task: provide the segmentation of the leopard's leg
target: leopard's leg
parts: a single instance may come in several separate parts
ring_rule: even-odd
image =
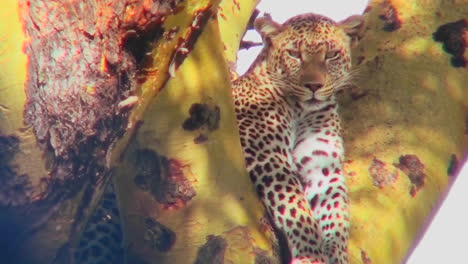
[[[305,192],[314,214],[314,217],[318,220],[322,231],[323,239],[323,250],[328,259],[328,264],[344,264],[348,263],[347,250],[349,227],[348,199],[347,194],[347,190],[341,168],[341,166],[332,164],[323,168],[319,173],[323,174],[324,178],[320,187],[320,182],[309,187],[305,187]]]
[[[314,217],[318,222],[322,231],[323,241],[323,245],[322,250],[328,259],[327,264],[344,264],[348,263],[347,251],[349,227],[348,194],[342,167],[343,151],[341,138],[337,135],[338,131],[320,130],[315,132],[313,136],[309,136],[296,146],[294,153],[305,195],[310,204]]]
[[[312,216],[310,206],[306,199],[301,185],[297,177],[290,167],[286,158],[279,154],[275,153],[267,158],[262,162],[257,159],[252,162],[249,171],[249,175],[255,186],[258,194],[266,207],[269,214],[278,228],[283,231],[286,236],[294,263],[325,263],[325,259],[322,252],[321,245],[321,239],[322,235],[317,220]],[[282,167],[276,167],[275,164],[282,164]],[[258,155],[265,155],[265,152]]]
[[[262,121],[240,118],[238,119],[242,144],[248,172],[258,194],[277,228],[285,234],[294,263],[305,263],[325,264],[325,259],[321,247],[321,239],[322,235],[317,221],[312,215],[309,203],[305,200],[303,189],[297,176],[297,172],[293,162],[291,150],[284,142],[279,141],[271,134],[260,134],[256,136],[251,128],[263,127]],[[270,131],[284,131],[284,129],[276,128],[270,124]],[[281,133],[281,137],[290,135]]]
[[[110,182],[106,187],[101,200],[89,220],[74,255],[74,263],[81,264],[98,264],[121,264],[125,263],[124,256],[123,233],[117,199],[112,182]]]

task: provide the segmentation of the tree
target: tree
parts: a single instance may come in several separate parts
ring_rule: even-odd
[[[463,56],[467,27],[465,16],[467,8],[458,1],[437,1],[372,1],[367,10],[367,26],[359,45],[354,51],[354,57],[360,76],[348,96],[343,96],[341,106],[344,125],[348,181],[351,197],[351,241],[350,245],[351,263],[400,263],[416,244],[420,234],[445,191],[448,183],[456,174],[459,162],[466,154],[466,84],[466,64],[458,63],[467,58]],[[457,47],[453,60],[450,50]]]

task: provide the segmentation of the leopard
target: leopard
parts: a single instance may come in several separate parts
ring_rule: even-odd
[[[94,210],[87,223],[72,256],[72,263],[79,264],[121,264],[125,263],[125,252],[124,241],[123,224],[120,213],[119,203],[113,182],[109,182],[105,188],[102,197]]]
[[[248,175],[273,224],[286,238],[292,264],[341,264],[348,263],[348,244],[350,227],[349,198],[345,175],[343,171],[344,151],[341,125],[338,109],[337,93],[352,84],[353,74],[351,59],[351,49],[358,40],[363,26],[363,16],[355,15],[339,22],[318,14],[308,13],[292,17],[281,24],[276,22],[268,15],[255,19],[254,28],[261,35],[263,47],[259,54],[247,71],[232,82],[232,94],[240,139]]]

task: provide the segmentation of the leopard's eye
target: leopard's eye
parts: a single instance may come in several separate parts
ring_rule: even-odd
[[[301,57],[300,51],[293,49],[287,49],[286,52],[289,57],[296,59],[300,59]]]
[[[327,52],[325,56],[325,59],[328,60],[334,60],[338,58],[340,54],[340,52],[336,50],[332,50],[332,51]]]

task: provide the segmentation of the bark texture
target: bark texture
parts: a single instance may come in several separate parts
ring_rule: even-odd
[[[236,50],[255,3],[251,1],[222,1],[216,13],[208,19],[200,36],[183,63],[173,72],[173,76],[147,109],[134,139],[130,143],[116,176],[118,191],[121,200],[127,238],[129,263],[253,263],[260,261],[279,264],[271,243],[275,238],[264,215],[263,209],[246,174],[231,97],[229,68],[226,62],[227,46]],[[224,39],[219,32],[230,32],[229,39]],[[155,223],[156,229],[146,224],[148,221]],[[232,23],[219,23],[232,18]]]
[[[373,0],[366,10],[367,26],[357,47],[353,50],[354,63],[359,73],[356,80],[356,85],[341,96],[341,115],[343,119],[345,148],[347,163],[345,167],[347,173],[351,200],[350,212],[351,222],[350,263],[402,263],[416,244],[453,177],[453,160],[462,160],[466,155],[466,129],[468,82],[466,67],[453,62],[451,50],[446,48],[447,43],[457,50],[456,61],[466,60],[468,52],[465,48],[468,38],[468,28],[460,26],[466,18],[468,6],[461,1],[448,1],[442,0],[422,1]]]
[[[1,230],[8,235],[2,237],[2,251],[8,252],[9,261],[16,263],[33,263],[68,262],[74,246],[112,173],[115,159],[121,150],[117,145],[125,146],[125,140],[134,128],[128,118],[138,119],[138,113],[143,113],[145,104],[168,78],[167,69],[174,58],[181,64],[185,56],[179,56],[181,43],[191,36],[195,40],[196,36],[187,34],[190,24],[180,28],[180,34],[174,31],[172,40],[166,39],[164,48],[159,56],[166,59],[159,60],[160,72],[160,85],[154,85],[153,92],[141,97],[142,92],[137,83],[148,76],[140,73],[150,61],[146,54],[157,40],[163,37],[162,23],[171,15],[182,12],[179,1],[93,1],[84,3],[75,1],[25,1],[17,1],[6,1],[7,10],[20,17],[23,30],[17,24],[11,29],[2,26],[2,32],[18,40],[24,39],[24,52],[27,57],[26,75],[24,69],[15,73],[2,64],[2,69],[17,76],[11,86],[2,85],[0,130],[2,150],[0,159],[3,187],[0,196]],[[197,16],[186,8],[184,19],[191,21]],[[15,56],[24,59],[19,52],[20,44],[11,48]],[[9,54],[6,59],[15,58]]]

